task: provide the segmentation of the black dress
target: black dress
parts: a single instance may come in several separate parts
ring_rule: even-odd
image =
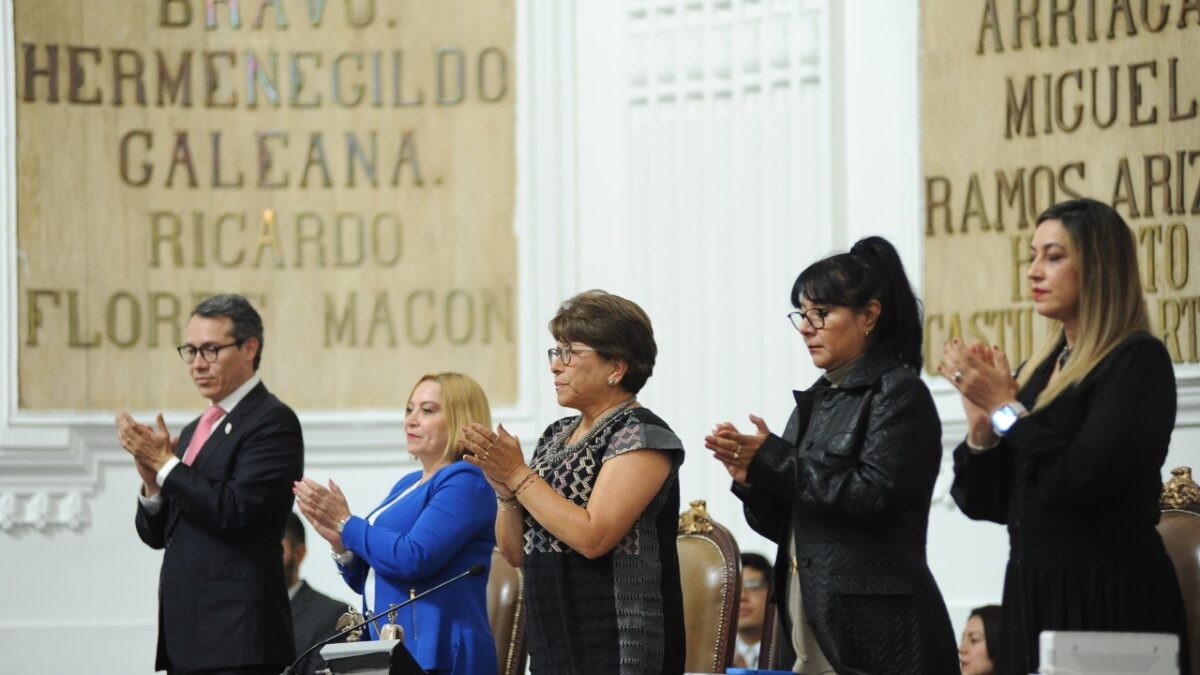
[[[1010,549],[1003,594],[1004,609],[995,672],[1027,674],[1039,670],[1038,639],[1042,630],[1125,631],[1175,633],[1181,640],[1181,672],[1189,672],[1184,608],[1174,569],[1156,529],[1160,513],[1161,474],[1175,420],[1176,394],[1173,365],[1161,341],[1140,331],[1126,338],[1077,385],[1061,393],[1049,406],[1017,421],[997,448],[974,455],[963,442],[955,451],[955,479],[951,494],[966,516],[1008,525]],[[1052,374],[1055,360],[1050,357],[1038,367],[1017,398],[1030,410]]]
[[[571,446],[565,442],[579,423],[580,417],[565,418],[551,425],[539,440],[530,465],[557,493],[585,508],[603,463],[624,453],[646,448],[666,452],[672,459],[672,469],[662,487],[625,536],[611,552],[591,560],[577,553],[527,514],[524,544],[525,603],[528,613],[530,671],[536,675],[681,675],[684,669],[685,643],[679,561],[676,544],[679,497],[678,470],[684,455],[681,441],[660,418],[644,407],[622,409],[598,421],[584,438]]]

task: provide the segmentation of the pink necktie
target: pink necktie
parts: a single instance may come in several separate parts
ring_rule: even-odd
[[[200,450],[211,435],[214,424],[226,413],[220,406],[212,405],[202,415],[184,455],[182,462],[187,465],[191,465],[194,461]]]

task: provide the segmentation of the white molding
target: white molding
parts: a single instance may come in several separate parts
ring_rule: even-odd
[[[0,492],[0,531],[10,531],[22,529],[46,530],[63,527],[75,530],[80,530],[91,524],[91,513],[83,493],[76,491],[67,491],[60,494],[52,494],[48,492],[34,492],[23,494],[16,492]]]
[[[573,3],[516,0],[516,48],[517,60],[515,165],[517,173],[513,228],[517,240],[518,296],[518,401],[493,411],[494,419],[524,437],[535,437],[557,408],[540,376],[547,343],[545,325],[563,298],[576,289],[575,139],[574,82],[575,17]],[[116,443],[111,413],[92,411],[22,411],[18,409],[19,302],[17,277],[15,67],[0,68],[0,336],[0,512],[0,533],[25,528],[85,527],[89,524],[88,501],[97,493],[101,466],[130,461]],[[402,410],[299,411],[306,442],[307,467],[359,466],[394,466],[404,438]],[[13,0],[0,0],[0,54],[15,65]],[[169,428],[178,429],[195,416],[194,410],[164,412]],[[157,411],[136,411],[138,418],[150,418]]]

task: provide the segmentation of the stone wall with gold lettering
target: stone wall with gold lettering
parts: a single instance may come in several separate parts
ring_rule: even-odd
[[[1191,250],[1200,233],[1200,0],[924,0],[921,4],[926,331],[927,366],[933,373],[940,360],[940,345],[952,336],[1002,345],[1014,363],[1029,357],[1044,334],[1046,323],[1034,315],[1026,274],[1029,244],[1038,213],[1056,202],[1085,195],[1113,204],[1133,229],[1153,323],[1177,363],[1200,362],[1200,274],[1193,274]]]
[[[422,372],[450,368],[475,374],[496,404],[516,400],[516,244],[513,236],[515,115],[514,0],[442,0],[426,3],[329,0],[132,0],[117,3],[70,0],[14,0],[17,268],[20,409],[31,410],[194,408],[196,397],[175,351],[193,303],[212,292],[243,292],[258,306],[266,321],[263,374],[289,404],[308,409],[403,407],[410,383]]]

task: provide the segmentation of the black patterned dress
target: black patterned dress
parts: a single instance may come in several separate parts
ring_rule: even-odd
[[[565,418],[552,424],[539,439],[530,466],[561,495],[580,506],[586,507],[603,462],[628,452],[648,448],[669,453],[673,466],[666,482],[626,535],[610,553],[591,560],[571,549],[528,515],[524,543],[524,570],[531,672],[537,675],[678,675],[683,672],[685,642],[676,536],[679,505],[678,470],[685,456],[680,440],[660,418],[644,407],[625,408],[608,418],[599,420],[588,435],[572,446],[565,443],[579,423],[580,417]]]

